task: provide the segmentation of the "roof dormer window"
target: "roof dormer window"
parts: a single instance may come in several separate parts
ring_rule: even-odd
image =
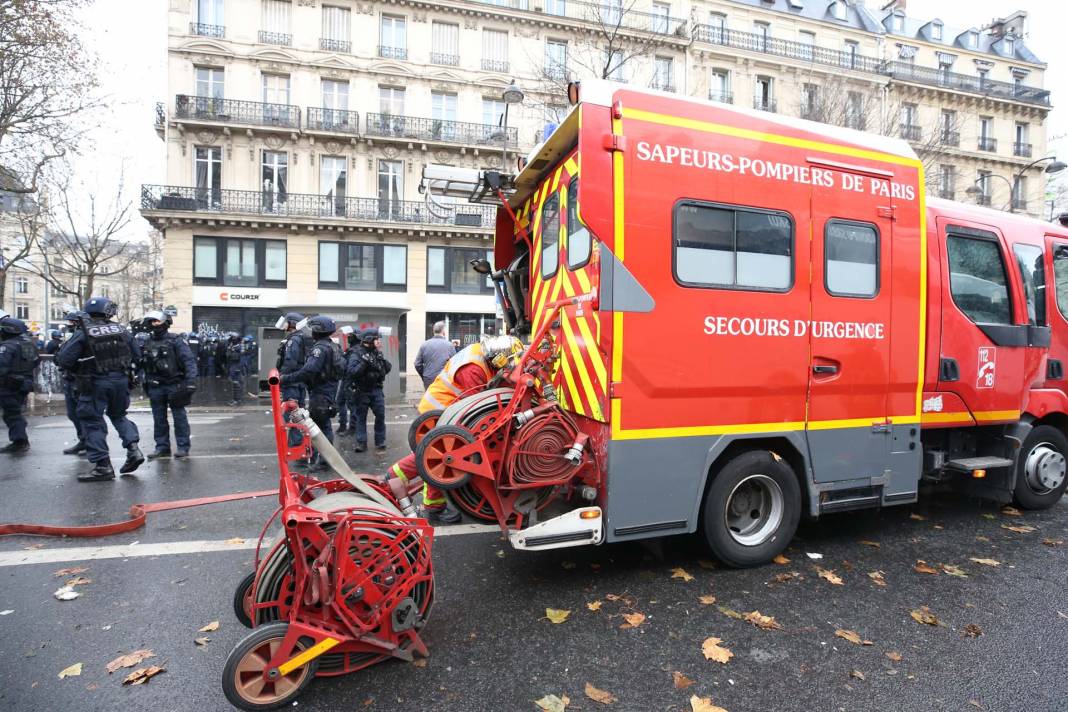
[[[847,7],[846,3],[839,0],[839,1],[833,3],[831,9],[834,18],[838,20],[847,20]]]
[[[898,32],[904,32],[905,26],[905,16],[903,12],[899,11],[895,11],[891,17],[891,31]]]
[[[964,34],[964,43],[967,48],[974,49],[978,46],[978,32],[974,30],[970,30]]]
[[[1016,37],[1013,35],[1006,35],[1004,38],[1004,48],[1006,53],[1010,55],[1015,55],[1016,42]]]
[[[939,21],[936,21],[931,24],[931,36],[933,40],[940,41],[943,39],[943,23]]]

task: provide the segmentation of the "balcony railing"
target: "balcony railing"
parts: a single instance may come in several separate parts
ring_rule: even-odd
[[[401,60],[408,60],[407,48],[379,45],[377,49],[378,56],[382,58]]]
[[[978,150],[990,152],[997,152],[997,142],[996,138],[980,136],[978,139]]]
[[[917,66],[908,62],[889,61],[882,72],[895,79],[984,95],[997,98],[1044,105],[1050,105],[1050,92],[1046,90],[973,76],[950,72],[935,68]]]
[[[260,30],[258,34],[259,43],[283,46],[291,46],[292,42],[292,37],[290,34],[274,32],[264,30]]]
[[[880,59],[843,51],[824,48],[805,43],[769,37],[763,35],[722,28],[711,25],[696,25],[694,29],[694,40],[744,50],[783,57],[828,66],[866,72],[878,72],[882,63]]]
[[[374,113],[367,113],[366,118],[365,135],[424,141],[432,141],[474,145],[489,143],[497,145],[516,145],[518,137],[518,129],[514,127],[504,128],[491,124],[483,124],[397,115]]]
[[[777,104],[774,100],[759,98],[761,97],[755,97],[753,101],[753,106],[755,109],[774,113],[777,111]]]
[[[448,66],[459,66],[459,55],[446,54],[437,52],[430,52],[430,60],[432,64]]]
[[[559,64],[550,64],[542,68],[542,75],[544,78],[552,80],[567,81],[569,77],[568,69],[564,66]]]
[[[674,93],[675,91],[675,87],[673,83],[660,81],[654,81],[650,83],[650,88],[658,91]]]
[[[710,100],[722,103],[733,104],[734,100],[733,94],[734,93],[714,90],[710,90],[709,95]]]
[[[155,129],[160,131],[165,128],[166,119],[164,102],[157,102],[155,106]]]
[[[317,107],[307,107],[304,130],[309,131],[319,131],[341,133],[355,135],[359,133],[359,112]]]
[[[141,185],[141,210],[148,211],[203,212],[217,214],[267,215],[282,218],[288,217],[335,218],[365,221],[463,226],[488,228],[494,225],[496,210],[493,206],[458,204],[452,213],[439,215],[428,212],[425,201],[408,201],[359,197],[203,188],[182,186]]]
[[[939,135],[941,144],[946,146],[959,147],[960,143],[960,135],[959,131],[952,131],[944,129],[941,130]]]
[[[482,58],[481,63],[482,70],[496,72],[507,73],[509,70],[509,61]]]
[[[686,38],[686,19],[655,13],[643,12],[615,5],[587,2],[580,0],[544,0],[540,2],[533,2],[529,0],[474,0],[484,4],[515,10],[535,12],[539,15],[563,17],[595,24],[610,32],[616,28],[622,28],[664,35],[672,35]]]
[[[900,137],[909,141],[918,142],[922,140],[922,129],[919,125],[907,124],[902,123],[899,127],[900,131]]]
[[[189,34],[208,37],[221,38],[225,37],[225,27],[223,26],[201,23],[191,22],[189,26]]]
[[[300,128],[300,110],[298,106],[185,95],[176,95],[175,120],[192,120],[293,128]]]
[[[1013,155],[1015,156],[1028,158],[1032,157],[1033,148],[1031,143],[1014,142],[1013,149]]]
[[[351,42],[349,41],[325,38],[320,38],[320,50],[344,53],[351,53]]]

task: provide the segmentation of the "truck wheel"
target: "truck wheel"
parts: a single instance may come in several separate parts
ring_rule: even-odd
[[[796,476],[788,464],[767,451],[752,451],[737,456],[728,462],[715,476],[708,490],[703,507],[701,531],[705,542],[715,556],[727,565],[740,568],[766,564],[785,549],[796,531],[801,513],[800,489]]]
[[[1016,504],[1024,509],[1039,510],[1046,509],[1057,503],[1064,493],[1068,479],[1066,475],[1066,453],[1068,453],[1068,439],[1061,430],[1048,425],[1041,425],[1034,428],[1025,441],[1018,458],[1013,496]]]

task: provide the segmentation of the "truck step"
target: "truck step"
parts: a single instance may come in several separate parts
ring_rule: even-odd
[[[950,469],[969,472],[980,469],[986,470],[1013,466],[1015,462],[1011,459],[991,456],[982,457],[962,458],[950,460],[945,463],[945,468]]]
[[[573,510],[564,514],[534,525],[522,530],[509,532],[509,539],[514,549],[535,551],[585,545],[596,545],[601,543],[604,535],[602,511],[596,506]]]

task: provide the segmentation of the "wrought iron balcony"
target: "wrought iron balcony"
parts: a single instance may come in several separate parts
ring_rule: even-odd
[[[141,185],[141,210],[265,216],[355,220],[362,221],[491,228],[495,222],[496,210],[493,206],[458,204],[453,211],[436,215],[429,211],[425,202],[360,197],[204,188],[183,186]]]
[[[567,18],[594,24],[610,32],[617,28],[621,28],[688,39],[685,19],[656,13],[642,12],[627,7],[587,2],[580,0],[543,0],[533,3],[529,0],[474,0],[484,4],[514,10],[528,11],[543,15]]]
[[[564,65],[557,63],[549,63],[542,68],[542,76],[547,79],[553,80],[566,81],[569,79],[569,74],[568,69]]]
[[[940,132],[940,142],[942,145],[954,147],[959,147],[960,143],[960,132],[943,129]]]
[[[777,111],[777,104],[774,100],[766,99],[759,97],[755,97],[753,101],[753,106],[755,109],[774,113]]]
[[[320,38],[320,50],[344,53],[351,53],[351,42],[348,41],[324,38]]]
[[[155,128],[158,132],[164,130],[166,121],[165,108],[164,102],[157,102],[155,106]]]
[[[722,103],[733,104],[734,100],[733,94],[734,93],[714,90],[710,90],[709,95],[710,100]]]
[[[481,145],[488,144],[515,146],[518,138],[518,128],[512,127],[505,129],[493,124],[484,124],[470,123],[448,120],[375,113],[367,113],[364,135],[421,141],[441,142],[471,145]]]
[[[509,61],[482,58],[481,63],[482,70],[506,73],[509,71]]]
[[[179,120],[191,120],[299,129],[300,124],[300,108],[292,105],[267,103],[185,95],[176,95],[174,119]]]
[[[459,55],[446,54],[437,52],[430,52],[430,60],[432,64],[450,66],[458,66],[459,62]]]
[[[383,58],[401,60],[408,60],[407,48],[379,45],[377,49],[379,57]]]
[[[225,38],[225,27],[223,26],[201,23],[191,22],[189,26],[189,34],[194,35],[218,38]]]
[[[1014,142],[1013,147],[1013,154],[1014,156],[1030,158],[1032,157],[1033,148],[1031,143],[1018,142]]]
[[[694,39],[701,42],[770,55],[843,69],[867,72],[878,72],[882,64],[882,60],[876,58],[843,51],[824,48],[805,43],[769,37],[759,34],[721,28],[717,26],[704,24],[694,26]]]
[[[304,127],[305,131],[317,131],[357,135],[359,131],[359,112],[316,107],[308,107],[306,111],[305,123]]]
[[[906,62],[892,61],[887,63],[882,73],[898,80],[989,96],[996,98],[1050,106],[1050,91],[1042,89],[951,72],[936,68],[918,66]]]
[[[903,123],[899,127],[900,131],[899,134],[901,138],[910,141],[917,142],[922,140],[922,128],[918,125]]]
[[[986,136],[980,136],[978,139],[978,150],[990,152],[997,152],[997,140],[994,138]]]
[[[258,34],[259,43],[283,46],[291,46],[293,37],[289,34],[260,30]]]

